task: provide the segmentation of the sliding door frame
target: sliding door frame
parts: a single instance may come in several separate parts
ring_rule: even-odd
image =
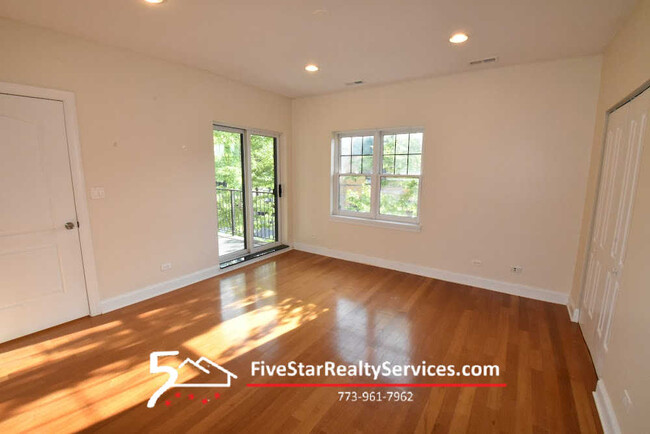
[[[281,197],[279,193],[279,187],[281,183],[280,153],[281,143],[281,134],[274,131],[228,125],[218,122],[213,122],[213,130],[219,130],[241,134],[243,139],[242,148],[243,152],[242,167],[243,178],[242,183],[244,210],[244,229],[245,249],[225,255],[219,254],[219,261],[224,262],[242,257],[248,254],[256,253],[282,245],[281,202]],[[255,243],[252,189],[251,154],[251,137],[254,135],[269,137],[274,139],[274,178],[275,214],[276,237],[277,241],[256,247]]]

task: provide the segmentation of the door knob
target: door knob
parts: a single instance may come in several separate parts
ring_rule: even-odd
[[[67,230],[71,230],[75,228],[75,223],[71,222],[67,222],[65,225],[65,227]]]

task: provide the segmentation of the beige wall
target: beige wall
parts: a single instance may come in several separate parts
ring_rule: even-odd
[[[322,247],[540,288],[568,294],[572,284],[593,132],[601,63],[600,56],[493,69],[356,90],[335,94],[293,100],[293,174],[298,181],[294,187],[294,241]],[[420,233],[340,223],[329,219],[330,193],[330,144],[332,131],[401,126],[425,126],[421,215],[422,229]],[[521,276],[510,273],[512,264],[525,267]],[[479,267],[470,264],[474,258],[484,261]]]
[[[614,315],[609,350],[605,359],[601,379],[605,385],[623,433],[635,433],[648,432],[650,421],[648,414],[650,407],[650,317],[648,313],[650,301],[650,153],[646,143],[641,162],[637,188],[637,196],[634,202],[625,267]],[[575,301],[579,300],[586,241],[589,235],[601,154],[606,111],[650,79],[650,1],[644,0],[638,4],[626,23],[606,49],[603,60],[602,77],[590,170],[588,196],[584,211],[581,241],[572,297]],[[629,413],[624,410],[622,400],[625,388],[629,393],[634,405]]]
[[[212,133],[212,122],[274,130],[284,134],[284,176],[288,175],[288,145],[291,126],[291,107],[289,99],[215,76],[206,72],[89,42],[50,31],[0,19],[0,81],[73,91],[76,96],[84,169],[87,186],[104,186],[107,198],[89,202],[91,222],[101,296],[105,299],[218,264]],[[167,261],[173,264],[172,270],[162,273],[159,266]],[[284,234],[290,236],[288,222],[285,218]]]

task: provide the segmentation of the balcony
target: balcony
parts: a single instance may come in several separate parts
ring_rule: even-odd
[[[216,192],[217,203],[219,254],[222,256],[245,249],[245,229],[244,196],[242,190],[217,187]],[[274,190],[264,189],[251,189],[253,210],[253,232],[254,248],[277,241],[277,225],[275,195]]]

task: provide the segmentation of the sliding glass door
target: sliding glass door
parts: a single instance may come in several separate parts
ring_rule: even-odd
[[[279,245],[279,218],[278,205],[279,191],[277,163],[278,159],[278,139],[277,135],[220,126],[215,126],[213,132],[215,167],[215,182],[217,207],[219,255],[222,262],[230,260]]]

